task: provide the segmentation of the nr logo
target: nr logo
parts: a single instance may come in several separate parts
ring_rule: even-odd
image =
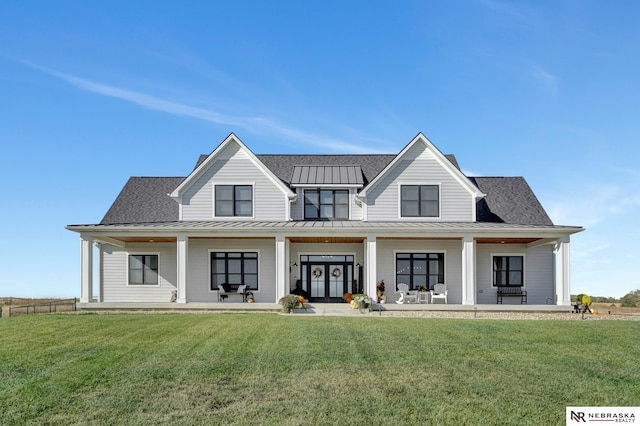
[[[585,417],[585,413],[583,412],[577,412],[571,411],[571,420],[575,422],[586,422]]]

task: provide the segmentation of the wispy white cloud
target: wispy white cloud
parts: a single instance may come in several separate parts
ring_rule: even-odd
[[[271,118],[260,116],[242,116],[226,114],[222,112],[164,99],[155,96],[97,82],[75,76],[33,64],[28,65],[49,75],[60,79],[76,87],[86,91],[123,100],[145,108],[163,112],[177,116],[191,117],[217,124],[230,126],[236,128],[243,128],[253,133],[276,136],[297,144],[301,143],[315,145],[329,151],[351,153],[371,153],[377,151],[368,144],[362,146],[334,138],[325,137],[289,126]]]
[[[496,0],[478,0],[477,2],[482,6],[487,9],[496,14],[505,18],[521,21],[527,21],[529,17],[522,8],[518,8],[515,4],[511,3],[504,2]]]
[[[537,65],[533,64],[531,67],[531,74],[533,78],[537,81],[542,88],[550,92],[555,95],[557,93],[558,85],[558,80],[557,76],[549,72]]]

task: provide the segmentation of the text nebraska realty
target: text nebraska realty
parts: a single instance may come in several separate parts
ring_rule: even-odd
[[[635,423],[635,417],[634,413],[626,412],[617,413],[599,412],[588,413],[571,411],[571,419],[576,422],[599,421],[634,423]]]

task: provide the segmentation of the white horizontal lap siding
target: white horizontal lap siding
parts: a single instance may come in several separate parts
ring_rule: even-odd
[[[129,245],[125,248],[118,248],[106,244],[102,244],[103,258],[102,293],[104,302],[170,302],[172,293],[176,288],[176,251],[175,244],[141,244]],[[128,280],[129,254],[159,254],[159,285],[129,285]]]
[[[259,272],[258,270],[259,290],[253,294],[257,302],[274,303],[276,296],[275,239],[244,239],[238,240],[228,239],[214,239],[208,240],[204,239],[192,240],[189,243],[187,286],[187,302],[217,302],[217,292],[210,289],[211,278],[210,273],[210,251],[228,252],[247,251],[258,252]]]
[[[384,279],[386,287],[387,302],[395,302],[400,296],[395,293],[396,255],[397,252],[421,253],[438,252],[445,252],[445,283],[447,287],[449,304],[462,304],[462,274],[461,270],[462,260],[462,247],[460,241],[432,240],[377,240],[377,282]]]
[[[552,245],[543,245],[527,251],[526,258],[525,283],[528,299],[528,304],[555,304],[554,274],[553,270],[554,254]]]
[[[399,192],[401,184],[440,184],[440,218],[431,220],[448,221],[471,221],[473,217],[472,206],[472,195],[444,168],[436,160],[433,155],[421,145],[417,145],[407,152],[406,159],[399,162],[396,167],[387,174],[367,196],[367,213],[369,221],[386,220],[399,220],[400,199]]]
[[[492,255],[525,255],[524,288],[527,292],[527,304],[554,304],[555,298],[553,266],[553,255],[552,245],[544,245],[528,250],[525,245],[514,245],[502,244],[496,245],[488,244],[477,244],[477,277],[478,289],[477,300],[479,304],[497,304],[497,289],[493,285],[493,276]],[[520,299],[516,297],[503,297],[503,304],[520,304]]]
[[[287,220],[287,203],[286,196],[276,184],[266,176],[248,156],[245,152],[239,149],[237,145],[232,144],[227,147],[211,165],[185,192],[182,199],[183,207],[182,212],[184,221],[217,219],[224,220],[231,220],[235,218],[214,218],[214,184],[253,184],[253,217],[248,220],[271,220],[278,221]],[[247,220],[247,218],[238,218],[242,220]]]

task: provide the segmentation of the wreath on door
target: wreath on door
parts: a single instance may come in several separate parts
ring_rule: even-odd
[[[341,270],[337,267],[333,269],[331,274],[334,278],[338,279],[341,275]]]
[[[322,276],[322,269],[320,267],[316,267],[312,272],[313,276],[316,278],[318,278]]]

